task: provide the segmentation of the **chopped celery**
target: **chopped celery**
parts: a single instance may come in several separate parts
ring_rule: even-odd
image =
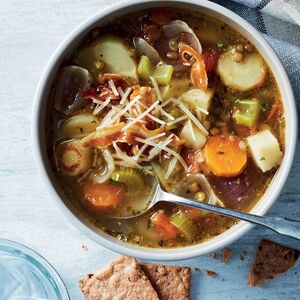
[[[120,169],[114,171],[111,176],[111,179],[118,182],[124,183],[126,187],[128,194],[134,194],[138,193],[142,191],[144,187],[144,181],[142,175],[136,170],[131,168],[121,167],[120,168]]]
[[[141,55],[140,61],[138,65],[137,71],[139,76],[145,79],[147,79],[151,76],[153,69],[153,68],[152,64],[148,56],[144,55],[142,57]]]
[[[249,128],[253,127],[257,120],[260,110],[260,104],[258,100],[257,99],[254,99],[250,100],[241,100],[236,104],[237,109],[233,116],[234,120],[235,120],[236,124],[245,126]]]
[[[169,84],[170,81],[172,77],[173,71],[173,66],[164,64],[160,65],[154,67],[149,57],[145,55],[142,55],[140,59],[139,66],[138,64],[137,72],[139,76],[145,79],[149,79],[150,76],[152,76],[156,79],[159,84],[163,84],[165,85]]]
[[[197,234],[197,228],[194,224],[187,216],[184,212],[180,211],[178,211],[178,212],[170,216],[170,221],[184,236],[186,238],[190,241],[193,241],[195,238]]]
[[[170,80],[171,80],[174,68],[170,65],[162,64],[164,65],[159,65],[155,67],[154,71],[152,74],[152,76],[156,79],[158,83],[166,85],[169,84]]]

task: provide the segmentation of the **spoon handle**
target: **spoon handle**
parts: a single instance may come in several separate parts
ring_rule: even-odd
[[[161,197],[161,201],[166,201],[179,204],[181,205],[185,205],[201,209],[219,214],[233,218],[246,221],[255,224],[261,225],[270,229],[280,234],[300,240],[300,221],[277,217],[264,216],[260,216],[244,212],[231,209],[208,204],[188,199],[172,194],[162,192]]]

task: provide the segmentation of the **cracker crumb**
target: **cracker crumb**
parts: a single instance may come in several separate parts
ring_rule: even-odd
[[[88,249],[86,245],[81,245],[81,248],[86,251],[88,251]]]
[[[211,278],[215,276],[216,274],[216,272],[210,270],[206,270],[206,275]]]
[[[200,268],[196,267],[194,269],[195,272],[199,272],[200,270]]]
[[[223,249],[222,252],[222,259],[224,263],[227,263],[231,257],[232,255],[232,251],[228,248],[227,247]]]

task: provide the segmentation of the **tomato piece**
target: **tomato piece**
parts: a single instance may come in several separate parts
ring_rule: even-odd
[[[207,72],[209,72],[213,70],[217,64],[219,59],[220,55],[219,51],[215,48],[208,48],[207,50],[202,53],[202,57],[204,61],[205,65],[205,68]]]
[[[155,8],[151,10],[151,18],[153,22],[159,25],[164,25],[168,24],[171,20],[171,14],[167,9],[161,8]]]

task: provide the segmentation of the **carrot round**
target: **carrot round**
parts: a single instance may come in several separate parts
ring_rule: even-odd
[[[86,206],[92,210],[97,213],[108,213],[116,209],[121,202],[123,197],[124,188],[122,184],[116,182],[114,183],[103,183],[99,184],[87,183],[83,185],[83,189],[84,199]]]
[[[171,224],[169,219],[165,214],[163,211],[160,210],[158,211],[152,215],[151,219],[150,219],[152,224],[154,224],[155,228],[161,235],[165,240],[169,240],[174,239],[177,237],[178,233],[178,231],[176,227],[172,224]]]
[[[232,138],[232,137],[225,135],[216,135],[218,136],[213,136],[208,139],[205,145],[204,151],[206,162],[206,164],[213,174],[217,176],[229,177],[233,177],[239,175],[243,170],[246,165],[247,161],[247,155],[245,151],[240,148],[240,142],[241,140],[237,137]]]

